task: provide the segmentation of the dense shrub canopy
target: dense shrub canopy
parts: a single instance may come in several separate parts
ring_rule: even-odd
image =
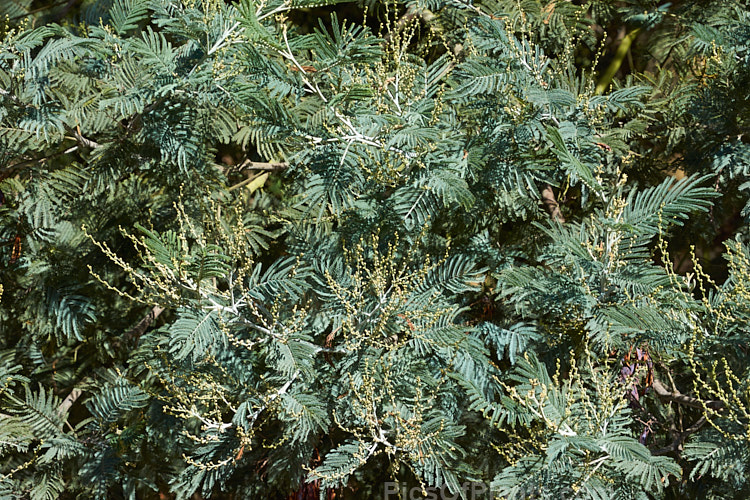
[[[0,498],[381,498],[393,491],[447,492],[469,498],[469,482],[491,489],[495,498],[722,498],[750,496],[750,249],[750,7],[746,1],[392,0],[339,3],[334,0],[136,0],[45,2],[0,0],[0,313]]]

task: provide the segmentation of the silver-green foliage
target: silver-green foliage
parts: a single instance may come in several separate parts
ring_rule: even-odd
[[[727,278],[718,285],[696,260],[692,275],[674,270],[667,241],[679,226],[705,229],[723,206],[748,216],[747,89],[747,7],[740,2],[717,2],[711,9],[621,2],[451,1],[367,3],[384,22],[351,23],[334,14],[305,30],[289,21],[293,12],[338,2],[118,0],[85,4],[76,23],[4,27],[0,48],[0,219],[2,296],[0,307],[0,498],[151,497],[161,494],[281,498],[302,490],[377,497],[388,480],[465,495],[467,481],[485,482],[499,498],[641,498],[696,494],[717,497],[748,490],[748,341],[750,318],[750,260],[745,229],[727,247]],[[697,68],[691,76],[678,66],[636,74],[600,95],[592,68],[581,67],[581,51],[598,51],[593,26],[617,21],[652,34],[658,56],[666,45]],[[0,4],[8,16],[29,16],[31,3]],[[671,161],[690,175],[678,182],[660,172]],[[744,92],[728,117],[732,91]],[[690,126],[706,134],[698,142]]]

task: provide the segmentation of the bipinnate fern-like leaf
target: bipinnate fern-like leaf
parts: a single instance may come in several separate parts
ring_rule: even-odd
[[[502,498],[749,498],[748,476],[750,296],[749,208],[750,39],[748,2],[575,2],[524,0],[442,0],[350,3],[333,0],[0,2],[0,498],[197,498],[381,497],[394,486],[408,498],[433,494],[469,498],[482,484]]]
[[[216,348],[220,348],[226,345],[226,337],[217,323],[219,314],[214,310],[205,311],[182,308],[177,319],[170,328],[170,336],[169,349],[176,359],[181,360],[189,359],[194,362],[199,361]]]
[[[640,192],[632,191],[628,198],[628,204],[623,215],[623,221],[633,226],[634,232],[652,234],[658,232],[660,223],[664,229],[669,225],[682,225],[684,220],[697,211],[707,211],[711,203],[711,199],[717,196],[714,190],[708,187],[701,187],[708,177],[687,177],[675,182],[670,178],[665,179],[659,186],[652,187]]]

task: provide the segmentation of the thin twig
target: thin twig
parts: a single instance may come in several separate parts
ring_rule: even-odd
[[[696,432],[707,422],[706,416],[702,416],[693,424],[682,432],[678,433],[672,443],[667,446],[652,452],[653,455],[662,455],[677,451],[678,452],[682,451],[684,442],[687,437]]]
[[[244,186],[254,181],[263,175],[269,175],[267,174],[257,174],[250,176],[242,181],[227,188],[227,192],[230,192],[239,189]]]
[[[137,342],[140,337],[148,328],[155,319],[164,311],[164,307],[158,306],[154,306],[148,314],[144,317],[131,329],[123,335],[123,339],[127,341],[134,336]]]
[[[63,0],[58,2],[47,5],[28,11],[26,13],[18,15],[8,19],[8,21],[13,22],[20,19],[36,14],[43,11],[53,9],[61,6],[69,2],[69,0]]]
[[[678,391],[670,391],[662,382],[655,378],[653,381],[652,387],[657,395],[661,398],[666,399],[681,404],[695,408],[702,408],[723,409],[725,406],[723,402],[715,400],[703,401],[694,397],[685,395]]]
[[[76,387],[72,389],[70,393],[66,396],[58,407],[58,413],[61,415],[65,415],[76,401],[82,394],[83,390],[81,386],[86,385],[92,381],[87,377],[80,381]]]
[[[278,171],[286,169],[289,165],[286,163],[255,162],[248,160],[235,167],[239,171],[253,170],[270,171]]]
[[[83,146],[92,149],[96,149],[102,147],[101,144],[94,141],[83,136],[77,128],[72,132],[77,141]]]

